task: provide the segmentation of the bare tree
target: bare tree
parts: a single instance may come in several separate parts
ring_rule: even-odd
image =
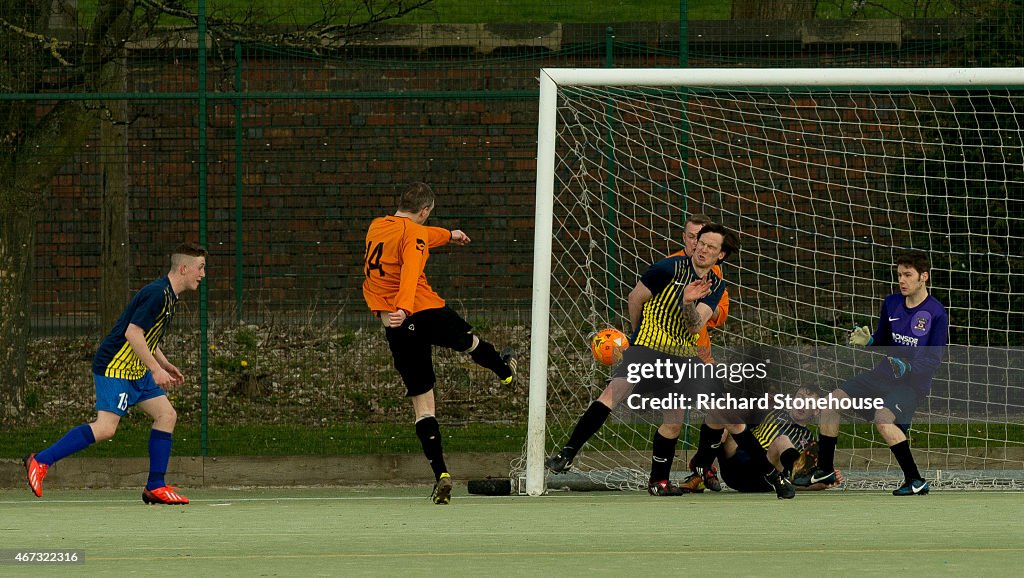
[[[92,100],[57,100],[40,114],[38,100],[12,98],[0,101],[0,419],[16,416],[24,407],[25,363],[29,326],[36,225],[53,177],[80,148],[99,123],[124,123],[124,108]],[[171,16],[182,24],[177,30],[194,29],[200,18],[180,0],[98,0],[96,14],[89,27],[58,37],[51,28],[52,10],[61,4],[52,0],[0,0],[0,91],[9,94],[36,95],[45,91],[88,94],[123,91],[123,50],[126,44],[159,38],[162,33],[156,26],[162,16]],[[235,15],[213,9],[207,21],[209,35],[216,41],[250,41],[321,51],[338,49],[372,27],[430,4],[433,0],[385,0],[350,3],[342,0],[323,0],[319,17],[304,25],[286,27],[279,24],[289,20],[286,14],[262,14],[251,8]],[[104,209],[103,256],[125,267],[128,254],[119,252],[121,243],[127,246],[127,218],[114,204],[128,202],[123,179],[118,177],[112,159],[106,162],[104,196],[112,205]],[[123,307],[124,288],[113,287],[107,292]],[[116,130],[106,130],[102,138],[124,142]],[[62,79],[60,87],[49,84],[55,76]]]

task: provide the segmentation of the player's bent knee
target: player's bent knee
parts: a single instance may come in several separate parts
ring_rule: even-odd
[[[111,439],[115,436],[117,429],[117,424],[100,424],[94,423],[89,427],[91,427],[95,441],[98,442],[107,441]]]
[[[876,423],[876,429],[890,447],[891,446],[905,441],[907,437],[903,429],[892,423]]]
[[[156,421],[168,427],[172,428],[176,425],[177,415],[176,409],[169,408],[161,414]]]
[[[890,426],[895,427],[895,416],[892,411],[887,408],[881,408],[875,411],[874,422],[879,430],[884,426]]]
[[[681,424],[673,423],[664,423],[659,426],[658,431],[659,434],[668,439],[677,439],[681,432]]]
[[[597,400],[609,408],[612,409],[625,398],[635,387],[623,378],[613,378],[606,386]]]
[[[839,414],[838,410],[834,409],[835,405],[830,403],[821,408],[820,412],[820,416],[835,418]],[[834,400],[849,399],[849,395],[844,391],[840,389],[836,389],[827,396]]]

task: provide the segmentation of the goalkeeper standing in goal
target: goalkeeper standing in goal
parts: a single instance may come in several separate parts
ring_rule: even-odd
[[[855,376],[840,386],[831,396],[837,399],[882,398],[882,406],[870,416],[902,469],[905,483],[892,493],[897,496],[923,495],[929,493],[929,483],[922,478],[911,452],[907,433],[917,406],[929,394],[933,375],[942,360],[948,337],[948,317],[945,308],[928,290],[930,263],[926,253],[915,251],[898,257],[895,264],[900,290],[884,299],[876,328],[873,335],[867,326],[858,327],[850,334],[849,344],[861,347],[880,347],[888,358],[869,371]],[[818,468],[811,476],[811,483],[831,483],[835,480],[834,456],[839,430],[839,413],[834,409],[824,409],[820,418],[820,444]]]
[[[510,385],[514,379],[516,360],[511,350],[498,353],[492,345],[472,333],[473,328],[428,285],[424,271],[430,249],[450,243],[462,246],[471,241],[463,231],[424,226],[435,205],[434,193],[426,183],[411,184],[401,197],[397,212],[393,215],[374,219],[366,235],[363,294],[369,308],[382,322],[396,368],[401,376],[414,409],[416,432],[435,477],[435,484],[431,498],[434,504],[449,504],[452,488],[452,481],[443,457],[442,440],[435,414],[434,388],[436,380],[432,359],[432,346],[440,346],[469,354],[475,363],[494,372],[504,385]]]

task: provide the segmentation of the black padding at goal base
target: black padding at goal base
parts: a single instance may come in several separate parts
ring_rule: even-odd
[[[511,482],[508,478],[498,479],[487,479],[469,480],[467,485],[468,493],[480,495],[497,496],[509,495],[511,492]]]

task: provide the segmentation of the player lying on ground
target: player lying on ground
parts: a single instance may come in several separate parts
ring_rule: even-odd
[[[841,484],[843,480],[839,470],[832,482],[811,484],[808,475],[815,467],[814,458],[811,451],[817,442],[814,435],[806,426],[820,413],[815,409],[796,409],[801,404],[794,404],[793,409],[775,409],[766,414],[750,431],[765,450],[769,460],[782,476],[792,480],[797,490],[822,490]],[[774,492],[774,487],[766,481],[747,452],[739,446],[726,431],[717,455],[723,480],[730,487],[740,492]],[[818,392],[810,388],[802,387],[794,394],[794,398],[818,398]]]

